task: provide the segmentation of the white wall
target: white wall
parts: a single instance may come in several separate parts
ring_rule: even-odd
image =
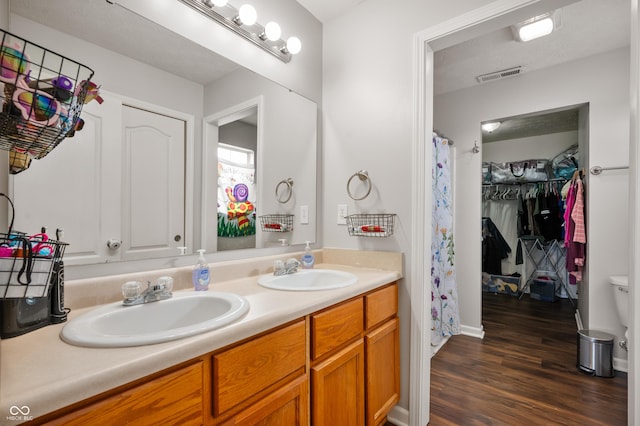
[[[358,249],[403,251],[405,277],[400,284],[401,358],[401,399],[399,405],[407,409],[409,396],[410,313],[409,274],[412,262],[426,263],[430,260],[412,258],[411,251],[412,226],[411,196],[412,190],[412,141],[414,89],[412,77],[415,70],[413,59],[413,37],[417,32],[489,3],[490,0],[460,0],[453,2],[443,2],[439,0],[409,0],[395,1],[392,6],[387,0],[369,0],[357,4],[350,12],[324,24],[323,99],[322,212],[324,246]],[[394,236],[385,238],[350,237],[345,226],[336,224],[337,204],[347,204],[350,212],[386,212],[398,214]],[[370,197],[355,203],[346,193],[347,180],[360,169],[368,170],[373,187]]]
[[[438,96],[434,101],[434,119],[436,126],[457,142],[458,154],[456,210],[457,245],[457,265],[465,265],[457,270],[460,289],[462,322],[472,327],[481,327],[481,296],[479,276],[481,261],[480,244],[474,235],[479,235],[481,155],[471,153],[474,141],[481,141],[480,122],[502,117],[517,115],[571,105],[589,103],[589,163],[582,165],[587,169],[594,165],[617,166],[628,164],[629,116],[629,49],[621,49],[541,71]],[[607,279],[610,274],[627,274],[628,215],[627,211],[628,171],[606,172],[599,176],[587,175],[588,221],[587,229],[589,270],[586,278],[589,293],[588,320],[586,327],[622,334]],[[616,350],[615,357],[626,356]]]

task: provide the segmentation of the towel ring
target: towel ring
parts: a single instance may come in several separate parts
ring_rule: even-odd
[[[290,178],[288,178],[283,180],[278,183],[275,189],[275,196],[277,201],[282,204],[286,203],[291,199],[293,191],[292,189],[294,181]],[[288,194],[285,199],[281,199],[279,195],[279,190],[282,184],[286,185],[286,190]]]
[[[347,190],[348,194],[352,199],[357,201],[365,199],[370,193],[372,188],[371,182],[369,178],[367,170],[360,170],[352,175],[349,179],[347,183]],[[367,182],[368,188],[365,194],[361,198],[357,198],[351,193],[350,186],[352,181],[357,175],[361,182]]]

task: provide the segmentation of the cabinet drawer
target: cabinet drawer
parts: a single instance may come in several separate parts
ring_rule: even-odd
[[[365,296],[366,322],[366,328],[367,330],[396,315],[398,308],[397,284],[394,284],[371,293]]]
[[[311,355],[314,360],[347,342],[355,338],[360,336],[363,331],[364,322],[363,299],[358,298],[327,310],[311,316],[311,326],[312,340]]]
[[[80,409],[47,423],[51,425],[78,426],[103,424],[116,425],[132,424],[141,425],[202,425],[204,421],[203,361],[179,369],[155,379],[126,390]]]
[[[283,379],[296,371],[303,374],[306,363],[306,335],[304,319],[280,329],[213,356],[214,380],[213,392],[214,406],[214,415],[218,415]]]

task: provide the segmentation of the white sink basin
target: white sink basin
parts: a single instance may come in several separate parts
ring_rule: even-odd
[[[311,291],[335,289],[349,286],[357,282],[357,276],[348,272],[324,269],[310,269],[308,270],[300,270],[294,273],[280,276],[266,275],[259,277],[258,284],[264,287],[277,290],[296,291]]]
[[[122,347],[139,346],[175,340],[217,329],[232,323],[243,316],[249,309],[249,303],[245,298],[231,293],[211,291],[195,292],[174,293],[172,298],[155,302],[133,306],[124,306],[119,302],[96,308],[69,321],[64,327],[60,335],[63,341],[77,346],[92,347]]]

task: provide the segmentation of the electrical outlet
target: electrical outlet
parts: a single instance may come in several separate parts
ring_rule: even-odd
[[[346,225],[346,217],[348,214],[347,204],[339,204],[337,208],[337,224],[340,225]]]
[[[308,224],[309,222],[309,214],[308,205],[303,205],[301,206],[300,207],[300,224]]]

